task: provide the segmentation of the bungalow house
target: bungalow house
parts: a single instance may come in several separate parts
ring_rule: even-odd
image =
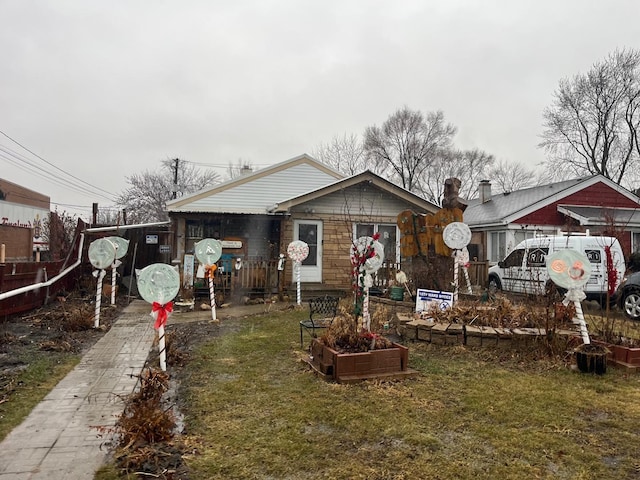
[[[504,258],[522,240],[542,234],[553,235],[559,231],[588,232],[592,235],[615,234],[620,241],[627,258],[631,252],[640,250],[640,198],[602,175],[595,175],[589,177],[570,180],[492,195],[490,181],[482,180],[479,186],[479,198],[470,200],[464,214],[464,221],[472,231],[470,255],[493,264]]]
[[[346,177],[305,154],[283,162],[236,178],[208,189],[168,202],[167,210],[174,227],[174,263],[182,264],[185,254],[193,253],[195,243],[204,238],[214,238],[222,241],[223,249],[219,267],[220,275],[230,277],[228,281],[244,289],[263,288],[265,293],[274,293],[291,287],[295,281],[292,262],[286,258],[287,245],[294,240],[302,240],[309,245],[310,255],[302,262],[300,275],[303,290],[344,291],[350,289],[350,265],[349,250],[354,238],[380,232],[387,263],[400,263],[399,233],[396,223],[397,214],[408,208],[424,213],[438,211],[437,206],[369,171]],[[278,261],[282,254],[286,261]]]

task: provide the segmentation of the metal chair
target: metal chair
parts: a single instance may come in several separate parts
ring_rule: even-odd
[[[313,338],[317,338],[316,330],[328,328],[331,324],[336,316],[339,302],[339,297],[331,296],[326,296],[313,298],[309,300],[309,319],[300,321],[300,336],[301,348],[303,348],[303,330],[305,329],[310,333]]]

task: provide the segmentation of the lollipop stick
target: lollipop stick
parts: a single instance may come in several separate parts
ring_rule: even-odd
[[[215,297],[214,288],[214,280],[212,271],[209,275],[209,285],[210,301],[212,316],[212,320],[217,320],[216,311]]]
[[[454,258],[454,273],[453,277],[454,289],[454,303],[457,303],[458,299],[458,283],[459,285],[458,276],[459,265],[458,261],[457,250],[454,250],[453,254]]]
[[[297,285],[297,304],[301,306],[301,279],[300,266],[300,262],[295,262],[296,275]]]
[[[160,367],[162,371],[166,371],[166,358],[165,337],[165,333],[164,326],[160,326],[158,329],[158,339],[159,337],[158,343],[159,347]]]
[[[100,311],[102,292],[102,285],[104,277],[106,273],[104,269],[101,269],[99,273],[97,282],[96,299],[94,319],[94,328],[98,328],[100,323],[99,321],[100,315]]]
[[[115,305],[116,291],[116,268],[115,264],[116,263],[112,264],[111,273],[111,305]]]
[[[366,331],[370,331],[370,327],[371,321],[369,310],[369,287],[365,286],[365,293],[363,301],[363,326]]]

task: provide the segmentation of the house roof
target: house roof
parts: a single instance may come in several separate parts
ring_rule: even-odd
[[[195,212],[261,214],[267,213],[271,207],[279,202],[284,198],[291,198],[317,189],[342,178],[342,174],[319,162],[308,155],[304,154],[283,162],[231,180],[166,203],[169,214],[176,212]]]
[[[440,207],[409,191],[387,180],[368,170],[363,172],[337,181],[306,193],[285,199],[275,204],[270,208],[269,212],[285,212],[295,206],[344,189],[365,182],[372,184],[383,190],[387,191],[407,202],[413,205],[416,209],[432,213],[438,211]]]
[[[638,202],[638,198],[630,192],[609,179],[601,175],[595,175],[589,177],[574,179],[524,189],[512,192],[507,192],[491,196],[490,200],[482,203],[479,198],[470,200],[464,214],[464,222],[471,226],[491,226],[506,225],[545,206],[556,202],[585,188],[600,182],[604,183],[635,202]]]

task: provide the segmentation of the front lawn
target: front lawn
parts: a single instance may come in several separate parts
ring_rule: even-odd
[[[415,479],[420,478],[443,479],[628,479],[640,477],[640,376],[610,368],[604,377],[577,373],[568,368],[569,355],[548,359],[513,351],[434,346],[422,343],[410,343],[410,367],[422,372],[418,378],[397,382],[342,385],[320,381],[301,360],[298,322],[307,312],[295,311],[242,320],[243,329],[212,339],[199,347],[179,377],[184,380],[179,395],[186,418],[186,442],[192,452],[185,457],[192,479]]]

